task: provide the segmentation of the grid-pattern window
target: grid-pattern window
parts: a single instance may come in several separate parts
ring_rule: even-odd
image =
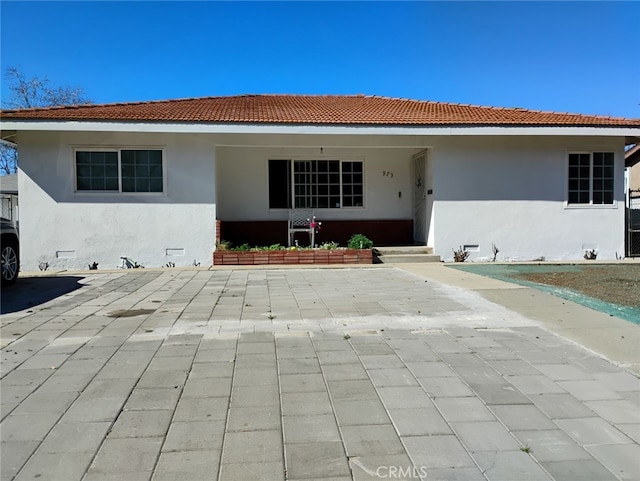
[[[590,201],[590,154],[584,153],[573,153],[569,155],[569,191],[568,202],[571,204],[588,204]]]
[[[162,150],[156,149],[122,149],[110,151],[99,151],[79,150],[75,152],[76,170],[76,191],[113,192],[140,193],[162,193],[164,189],[163,172],[163,157]]]
[[[269,208],[273,209],[284,208],[327,208],[364,207],[364,161],[316,160],[297,160],[269,159]]]
[[[308,160],[306,161],[294,161],[294,204],[295,208],[340,208],[340,162],[337,160]]]
[[[162,152],[160,150],[121,150],[122,192],[163,192]]]
[[[595,152],[593,155],[593,204],[613,204],[614,167],[614,155],[610,152]]]
[[[76,151],[76,162],[77,190],[90,191],[119,191],[118,166],[118,151],[100,152]]]
[[[362,162],[352,161],[342,162],[342,187],[343,191],[342,195],[343,207],[363,207],[363,166]]]
[[[569,153],[568,200],[568,204],[591,204],[595,205],[614,204],[614,154],[610,152],[595,152],[593,153]]]

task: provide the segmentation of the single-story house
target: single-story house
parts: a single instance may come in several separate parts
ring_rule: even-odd
[[[236,96],[1,111],[2,138],[18,144],[23,269],[35,269],[40,261],[48,261],[52,268],[85,268],[93,261],[106,268],[120,265],[123,256],[146,266],[209,264],[218,239],[258,245],[287,242],[287,220],[291,208],[311,208],[322,225],[315,242],[337,241],[343,245],[352,234],[361,233],[379,245],[421,244],[429,246],[445,260],[452,260],[454,248],[470,251],[469,261],[491,259],[493,245],[499,249],[498,260],[581,260],[586,250],[597,250],[599,259],[614,259],[625,254],[625,146],[640,140],[640,119],[536,111],[519,108],[500,108],[360,95],[243,95]]]
[[[640,191],[640,142],[627,150],[625,154],[625,164],[627,168],[628,176],[628,186],[630,190]]]

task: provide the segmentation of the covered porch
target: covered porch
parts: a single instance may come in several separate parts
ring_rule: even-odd
[[[424,204],[427,196],[424,186],[428,166],[423,161],[419,166],[421,172],[416,171],[415,155],[425,151],[425,137],[410,136],[300,135],[263,135],[229,139],[224,145],[217,144],[215,149],[216,179],[217,239],[236,245],[267,246],[275,244],[288,245],[288,218],[292,209],[304,209],[311,211],[321,225],[315,236],[315,245],[333,241],[344,247],[353,234],[364,234],[377,246],[427,245],[429,222]],[[304,233],[297,233],[295,238],[301,246],[309,246],[309,237]]]

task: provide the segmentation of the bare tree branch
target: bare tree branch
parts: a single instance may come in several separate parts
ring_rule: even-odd
[[[0,143],[0,175],[6,175],[16,173],[17,169],[17,152],[15,148],[7,144]]]
[[[52,87],[47,77],[40,78],[36,76],[28,78],[19,70],[15,67],[8,67],[5,72],[5,77],[9,89],[12,93],[11,97],[5,102],[4,108],[14,109],[89,104],[93,102],[87,98],[86,99],[83,88],[66,86]]]
[[[85,97],[84,91],[81,87],[58,86],[51,86],[47,77],[35,77],[27,78],[17,67],[7,67],[4,76],[11,94],[8,100],[3,101],[2,108],[15,109],[92,104],[91,100]],[[2,143],[0,147],[0,175],[15,173],[17,169],[18,154],[14,146]]]

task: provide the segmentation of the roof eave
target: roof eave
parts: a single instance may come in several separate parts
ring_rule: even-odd
[[[639,163],[640,163],[640,138],[636,137],[634,142],[636,145],[625,153],[625,167],[632,167]]]
[[[627,144],[636,142],[632,139],[640,139],[640,125],[551,124],[460,123],[409,124],[371,123],[297,123],[249,122],[196,122],[192,121],[170,122],[165,121],[81,120],[60,120],[4,119],[0,125],[2,137],[8,139],[20,131],[54,131],[83,132],[92,131],[180,133],[256,133],[353,134],[424,135],[588,135],[624,137]]]

